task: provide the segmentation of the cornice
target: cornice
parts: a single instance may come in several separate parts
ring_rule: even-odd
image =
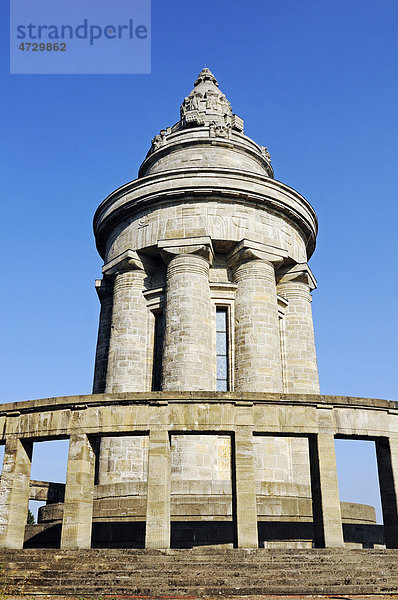
[[[115,394],[96,394],[48,398],[17,402],[0,404],[0,417],[16,417],[23,414],[59,410],[85,410],[89,407],[97,407],[111,405],[160,404],[172,404],[187,403],[191,405],[195,403],[224,404],[246,403],[253,404],[272,404],[277,406],[290,405],[316,406],[318,408],[365,408],[377,410],[384,410],[394,414],[398,413],[398,402],[382,399],[325,395],[305,394],[238,392],[128,392]]]
[[[233,201],[240,204],[259,204],[270,208],[288,217],[300,227],[306,239],[308,258],[314,250],[317,231],[317,218],[314,210],[307,200],[292,188],[283,183],[265,176],[236,169],[220,168],[189,168],[172,170],[143,177],[128,183],[111,193],[99,206],[94,217],[94,230],[99,254],[104,257],[106,238],[115,226],[139,211],[155,204],[160,204],[185,198],[194,199],[208,198]]]

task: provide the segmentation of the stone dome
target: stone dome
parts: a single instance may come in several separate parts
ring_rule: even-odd
[[[139,171],[139,177],[170,170],[191,166],[195,168],[223,167],[251,172],[274,178],[270,155],[266,147],[260,146],[244,134],[244,121],[232,112],[231,105],[220,89],[217,80],[208,68],[204,68],[196,79],[193,90],[184,99],[180,108],[180,119],[174,126],[163,129],[153,138],[151,147]]]

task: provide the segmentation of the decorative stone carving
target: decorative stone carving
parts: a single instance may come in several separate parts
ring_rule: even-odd
[[[167,137],[171,132],[171,128],[169,127],[166,129],[162,129],[159,134],[155,136],[152,140],[151,151],[154,151],[165,145],[167,142]]]
[[[213,94],[207,93],[206,96],[206,109],[215,110],[217,109],[217,96]]]
[[[232,120],[231,124],[233,129],[243,133],[244,129],[244,123],[243,119],[234,114],[232,116]]]
[[[180,114],[181,120],[179,124],[182,128],[195,125],[200,126],[205,125],[210,127],[210,137],[229,137],[233,115],[230,104],[223,93],[218,88],[218,84],[213,74],[207,69],[203,69],[195,83],[195,87],[188,97],[185,98],[180,109]],[[235,127],[238,131],[243,131],[243,120],[236,116]]]
[[[267,163],[271,164],[271,156],[269,152],[267,147],[261,146],[260,147],[262,154],[267,162]]]
[[[138,229],[146,227],[149,225],[149,220],[148,215],[144,215],[139,219],[138,224]]]
[[[190,99],[190,110],[199,110],[201,106],[200,100],[202,96],[200,95],[202,94],[194,94]]]

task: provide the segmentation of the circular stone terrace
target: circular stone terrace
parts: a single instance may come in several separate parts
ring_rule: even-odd
[[[31,495],[30,472],[33,442],[69,438],[69,452],[62,518],[61,548],[91,548],[96,464],[95,441],[102,436],[117,435],[148,435],[148,470],[145,509],[145,548],[169,548],[171,536],[171,451],[170,440],[173,435],[220,434],[231,436],[232,518],[235,546],[241,548],[258,548],[258,521],[256,495],[256,477],[253,447],[255,436],[287,436],[308,438],[311,481],[313,525],[313,543],[315,547],[344,547],[341,506],[339,499],[334,443],[335,438],[371,440],[375,442],[384,522],[385,543],[387,548],[398,548],[398,408],[395,402],[376,399],[314,395],[207,392],[142,392],[138,393],[101,394],[44,399],[0,405],[1,443],[6,445],[0,488],[0,545],[4,548],[23,548],[26,519]]]

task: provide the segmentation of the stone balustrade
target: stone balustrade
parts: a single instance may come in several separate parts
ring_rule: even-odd
[[[334,445],[334,437],[370,439],[376,442],[379,476],[387,547],[398,548],[398,412],[395,403],[381,400],[321,396],[317,395],[158,392],[84,396],[15,403],[0,406],[0,425],[5,451],[4,465],[0,485],[0,548],[22,548],[28,507],[30,470],[33,442],[48,439],[70,439],[61,542],[63,548],[90,548],[94,491],[95,458],[94,441],[102,436],[138,434],[149,436],[146,532],[147,548],[167,548],[170,544],[170,491],[171,469],[170,436],[182,434],[213,434],[217,432],[231,436],[231,453],[233,501],[233,517],[237,546],[243,548],[257,547],[257,525],[255,475],[253,446],[254,436],[298,436],[308,438],[315,539],[316,547],[343,547],[343,539]]]

